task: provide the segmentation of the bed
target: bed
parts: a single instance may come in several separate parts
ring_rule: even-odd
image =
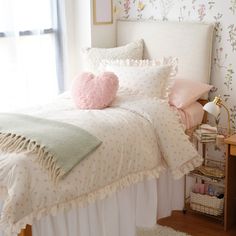
[[[121,236],[135,236],[136,226],[145,227],[155,226],[157,218],[164,217],[170,215],[172,210],[176,209],[181,210],[184,204],[184,184],[183,179],[173,180],[173,172],[167,169],[163,172],[160,170],[150,173],[145,173],[124,179],[122,183],[117,184],[116,188],[107,187],[108,191],[102,191],[95,198],[91,196],[90,198],[80,204],[75,202],[69,206],[64,206],[62,212],[55,207],[48,212],[42,211],[33,217],[26,216],[24,220],[12,227],[5,221],[0,223],[2,228],[8,228],[7,235],[15,236],[20,228],[24,228],[27,223],[32,225],[32,236],[51,235],[55,235],[59,236],[66,235],[101,236],[106,235]],[[195,80],[208,83],[210,79],[211,55],[213,28],[212,24],[184,23],[152,22],[117,21],[117,45],[113,46],[120,46],[143,37],[145,44],[144,57],[148,59],[159,58],[165,56],[174,56],[179,59],[178,74],[181,78]],[[115,113],[111,113],[110,117],[115,114],[118,116],[127,111],[130,105],[129,102],[122,107],[118,107],[119,112]],[[68,97],[65,96],[60,98],[63,104],[68,108]],[[151,126],[148,122],[142,120],[134,125]],[[145,107],[146,100],[141,99],[137,101]],[[36,115],[39,113],[37,108],[30,112]],[[50,112],[50,107],[47,108],[51,118],[55,117]],[[45,178],[45,188],[50,186]],[[150,104],[150,112],[155,108],[155,103],[152,107]],[[3,188],[1,196],[7,195]],[[143,164],[148,166],[148,157]],[[142,135],[151,135],[150,130],[147,132]],[[133,118],[133,112],[130,116],[129,123]],[[22,232],[22,235],[29,236],[30,234]],[[142,144],[141,140],[137,140],[137,143]],[[155,137],[150,140],[151,145]],[[152,150],[154,144],[148,148]],[[185,171],[190,171],[193,166]],[[136,105],[135,109],[141,109]],[[152,155],[148,151],[146,155]],[[22,203],[16,202],[16,206]],[[36,196],[32,196],[32,200]]]

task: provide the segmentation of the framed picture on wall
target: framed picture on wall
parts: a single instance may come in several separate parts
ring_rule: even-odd
[[[106,24],[112,24],[113,22],[113,5],[112,0],[93,0],[93,22],[95,25]]]

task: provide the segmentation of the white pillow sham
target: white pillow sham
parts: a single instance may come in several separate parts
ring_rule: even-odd
[[[103,71],[109,71],[113,72],[118,76],[119,80],[119,86],[122,88],[127,88],[133,92],[136,93],[142,94],[149,97],[154,97],[163,99],[167,97],[169,89],[170,81],[170,76],[175,76],[177,72],[177,68],[178,60],[175,58],[164,58],[161,60],[112,60],[114,61],[103,60],[99,68]]]
[[[87,48],[84,50],[86,63],[85,61],[86,70],[96,74],[99,73],[99,64],[100,64],[102,60],[126,59],[135,59],[137,60],[142,59],[143,55],[143,41],[141,38],[140,40],[133,42],[123,46],[112,48]]]

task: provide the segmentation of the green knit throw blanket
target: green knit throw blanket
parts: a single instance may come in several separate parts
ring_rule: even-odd
[[[0,113],[0,149],[2,152],[13,153],[17,153],[36,154],[40,164],[49,171],[50,176],[55,183],[63,176],[69,172],[72,168],[82,160],[102,143],[101,141],[86,131],[76,126],[69,124],[52,120],[45,119],[27,115],[8,113]]]

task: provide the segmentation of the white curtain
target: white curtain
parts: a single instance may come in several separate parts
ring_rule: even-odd
[[[23,107],[46,102],[55,97],[59,91],[58,82],[58,71],[63,74],[63,70],[58,70],[63,64],[59,63],[63,56],[58,52],[58,47],[61,47],[60,43],[56,19],[54,12],[57,12],[55,0],[0,0],[0,111],[5,111],[12,110]]]
[[[72,79],[77,75],[78,71],[78,64],[79,62],[77,53],[78,54],[80,50],[77,46],[78,42],[78,38],[76,38],[81,36],[77,35],[78,29],[77,30],[78,24],[77,26],[78,21],[77,17],[76,17],[78,13],[78,1],[72,0],[57,0],[58,4],[58,13],[60,17],[59,18],[60,30],[61,42],[63,50],[63,58],[64,80],[64,89],[68,89],[70,88]]]

